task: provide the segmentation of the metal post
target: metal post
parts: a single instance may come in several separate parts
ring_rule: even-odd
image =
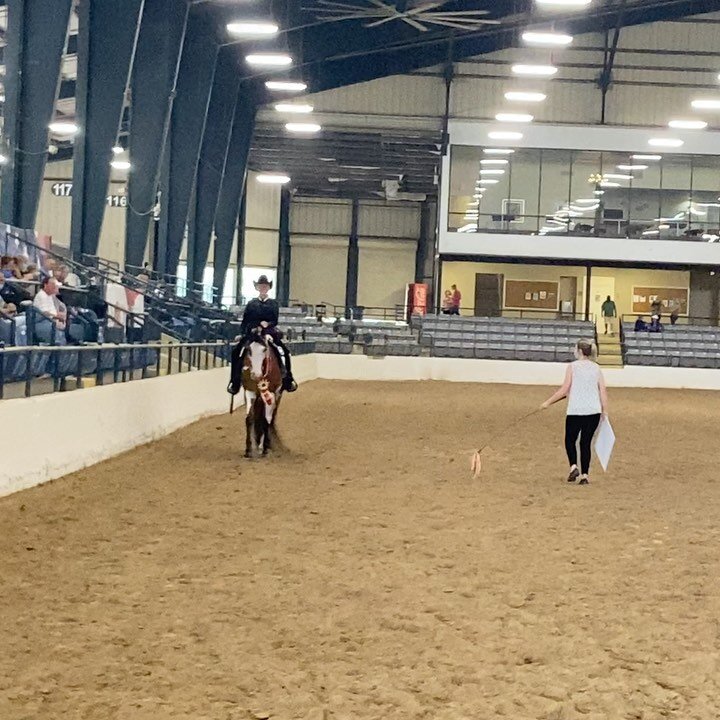
[[[281,306],[287,306],[289,302],[290,292],[290,273],[291,255],[290,232],[290,218],[291,196],[290,191],[284,187],[281,191],[279,226],[278,247],[278,269],[277,273],[278,283],[277,297],[278,301]]]
[[[586,279],[585,296],[585,320],[588,321],[590,320],[590,299],[591,289],[592,269],[592,265],[587,265]]]
[[[358,199],[353,199],[352,204],[350,233],[348,243],[346,274],[345,311],[345,315],[348,319],[352,317],[353,309],[357,306],[358,294],[359,258],[359,240],[358,236],[359,228],[359,214],[360,204]]]

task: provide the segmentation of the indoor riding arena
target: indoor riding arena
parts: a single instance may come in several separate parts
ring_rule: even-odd
[[[716,720],[720,719],[720,494],[717,432],[720,408],[720,0],[0,0],[0,720]]]

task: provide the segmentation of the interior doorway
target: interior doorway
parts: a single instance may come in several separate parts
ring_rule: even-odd
[[[474,315],[484,317],[496,317],[501,315],[503,292],[503,285],[504,275],[500,274],[492,274],[478,273],[475,277],[475,298]]]
[[[573,317],[577,310],[577,276],[561,276],[559,284],[559,294],[560,311],[563,317]]]
[[[591,278],[590,289],[590,311],[594,318],[597,327],[603,332],[605,327],[601,327],[602,321],[602,314],[601,309],[603,304],[608,296],[615,300],[615,277],[599,276],[593,274]]]

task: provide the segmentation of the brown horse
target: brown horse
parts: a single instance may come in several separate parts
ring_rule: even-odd
[[[282,447],[275,426],[279,404],[282,394],[282,372],[276,351],[271,346],[271,338],[257,336],[245,349],[242,362],[242,385],[245,391],[246,407],[246,446],[245,457],[249,458],[261,452],[264,457],[274,446]]]

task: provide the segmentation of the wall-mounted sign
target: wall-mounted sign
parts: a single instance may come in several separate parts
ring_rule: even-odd
[[[72,195],[73,182],[57,182],[52,184],[51,191],[54,196],[70,198]],[[127,207],[127,198],[125,195],[111,194],[106,197],[106,204],[111,207]]]

